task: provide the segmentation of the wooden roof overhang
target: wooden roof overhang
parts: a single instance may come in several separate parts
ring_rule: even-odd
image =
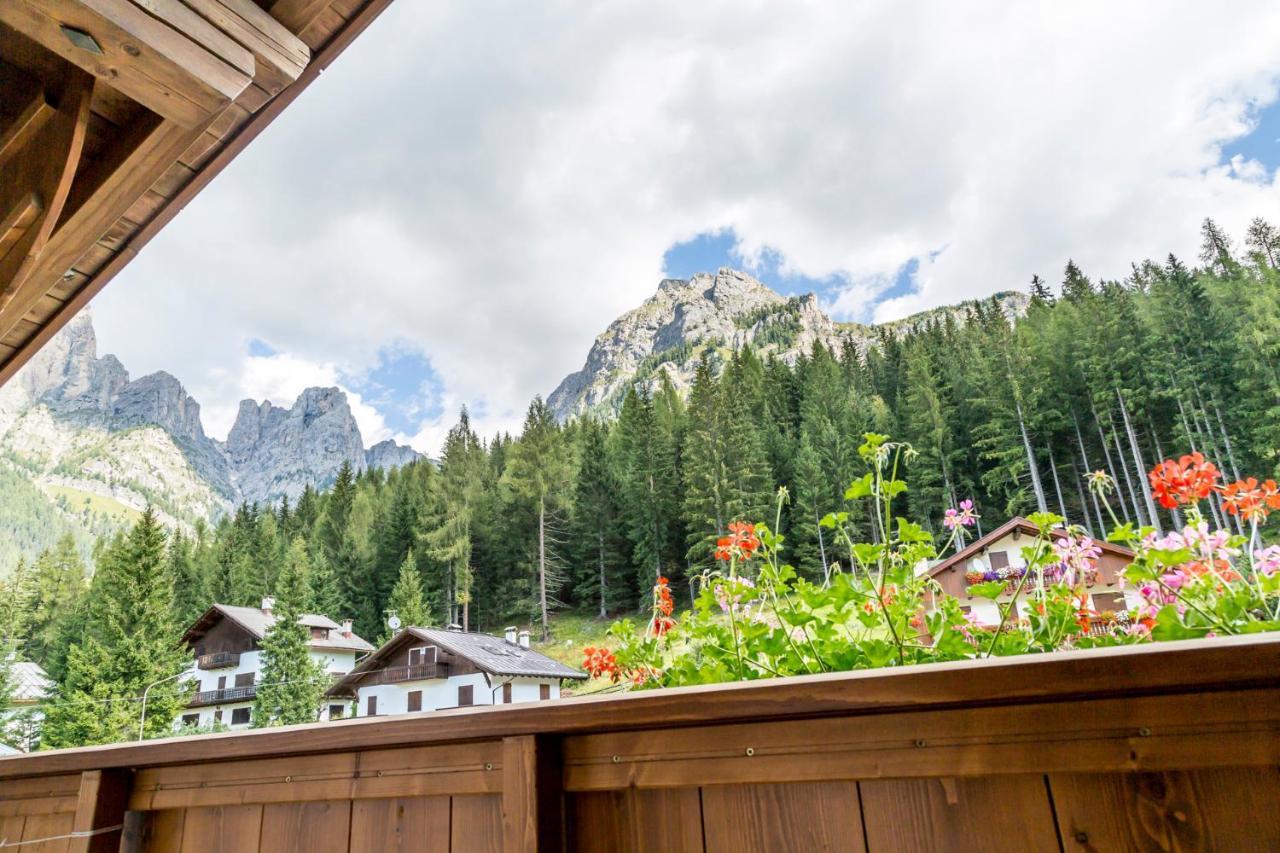
[[[1039,535],[1039,528],[1024,517],[1016,516],[995,529],[977,539],[950,556],[930,567],[928,573],[931,577],[935,577],[947,570],[985,552],[989,546],[1011,534],[1025,535],[1032,539]],[[1093,543],[1105,553],[1131,561],[1135,554],[1130,549],[1097,538]],[[1061,539],[1067,536],[1066,530],[1056,529],[1050,532],[1053,539]]]
[[[112,278],[180,210],[390,4],[391,0],[3,0],[0,4],[0,385],[7,380]]]

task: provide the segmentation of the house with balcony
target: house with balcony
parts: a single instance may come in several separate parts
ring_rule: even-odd
[[[43,717],[39,704],[50,696],[55,686],[40,664],[30,661],[19,660],[11,651],[7,662],[12,686],[8,707],[0,710],[0,751],[7,751],[11,754],[19,752],[29,752],[38,745],[38,733]]]
[[[432,711],[455,707],[533,702],[559,698],[562,681],[587,681],[588,675],[530,649],[528,632],[507,628],[504,637],[465,631],[453,625],[445,629],[406,627],[334,684],[328,695],[336,702],[356,700],[356,715],[364,717]]]
[[[1023,548],[1034,543],[1039,529],[1025,518],[1015,517],[946,558],[925,569],[945,592],[959,599],[965,609],[977,622],[994,626],[1000,622],[1000,607],[1008,603],[1026,566]],[[1089,595],[1088,607],[1099,614],[1096,630],[1106,630],[1106,625],[1140,604],[1141,600],[1135,589],[1121,586],[1121,571],[1131,563],[1134,555],[1130,550],[1108,542],[1093,540],[1101,550],[1095,571],[1085,579]],[[1006,588],[997,601],[971,595],[968,590],[972,585],[993,580],[1008,580]],[[1021,616],[1025,616],[1030,603],[1026,585],[1017,605]],[[1053,531],[1055,540],[1067,536],[1064,530]]]
[[[267,597],[259,608],[214,604],[184,633],[183,640],[195,657],[187,678],[195,684],[195,691],[174,726],[209,726],[220,723],[233,729],[247,728],[251,722],[253,705],[262,670],[261,641],[275,621],[272,598]],[[302,614],[297,621],[310,631],[309,654],[336,680],[353,671],[360,657],[374,650],[372,645],[353,633],[351,620],[340,624],[321,614]],[[324,720],[345,716],[347,702],[335,700],[324,704],[319,710],[319,719]]]

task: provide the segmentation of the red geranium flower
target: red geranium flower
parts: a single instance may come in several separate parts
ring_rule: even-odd
[[[1221,489],[1224,508],[1230,513],[1251,521],[1264,522],[1272,509],[1280,509],[1280,492],[1274,480],[1267,480],[1260,486],[1256,478],[1251,477],[1229,484]]]
[[[583,669],[593,677],[610,676],[615,682],[620,678],[615,655],[607,649],[603,648],[585,647]]]
[[[727,561],[735,559],[750,560],[760,543],[753,524],[739,521],[729,524],[730,535],[717,539],[717,546],[715,554],[716,559]]]
[[[1215,465],[1205,460],[1200,452],[1182,456],[1178,461],[1165,460],[1150,472],[1149,478],[1155,496],[1165,509],[1173,509],[1181,505],[1193,504],[1209,496],[1215,486],[1219,473]]]

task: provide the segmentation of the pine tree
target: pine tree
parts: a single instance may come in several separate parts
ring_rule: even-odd
[[[169,572],[174,582],[174,619],[179,626],[189,626],[211,606],[212,602],[195,557],[195,543],[180,531],[176,531],[171,537],[167,555]]]
[[[253,727],[296,724],[316,721],[328,680],[323,663],[312,659],[309,650],[309,629],[297,621],[312,598],[308,581],[309,559],[304,542],[299,538],[292,543],[276,584],[273,607],[274,620],[261,641],[262,676],[257,688],[252,715]]]
[[[625,600],[618,540],[620,522],[618,505],[619,493],[617,481],[611,466],[606,443],[606,428],[594,419],[588,418],[581,424],[578,455],[580,460],[573,495],[574,515],[572,529],[572,549],[578,569],[573,578],[577,593],[575,597],[580,604],[593,608],[602,619]]]
[[[386,612],[397,616],[404,627],[430,627],[433,621],[424,595],[422,578],[417,566],[416,556],[411,549],[406,555],[400,567],[397,581],[388,599]],[[394,633],[388,626],[384,631],[378,643],[384,643],[391,638]]]
[[[438,487],[420,525],[422,541],[428,556],[447,565],[447,577],[441,586],[443,594],[441,602],[450,622],[461,621],[464,628],[469,628],[469,611],[474,586],[472,529],[485,487],[489,465],[483,447],[471,426],[468,411],[463,407],[459,422],[447,434],[442,454]]]
[[[572,470],[569,446],[551,410],[540,397],[536,397],[528,410],[521,435],[511,449],[502,481],[513,493],[523,499],[536,514],[535,572],[536,576],[535,596],[544,642],[550,637],[549,613],[558,603],[555,597],[563,580],[554,551],[557,543],[557,517],[561,515],[571,484]]]
[[[62,678],[69,648],[78,638],[84,626],[88,590],[87,569],[72,538],[66,535],[52,548],[40,554],[33,567],[34,589],[24,646],[24,656],[42,666],[54,680]]]
[[[41,739],[41,748],[106,743],[137,738],[143,722],[141,700],[146,692],[145,735],[156,736],[170,733],[185,690],[178,680],[189,664],[189,653],[180,642],[181,629],[173,620],[173,585],[165,557],[165,534],[149,506],[127,536],[118,537],[101,555],[91,588],[86,632],[70,647],[65,674],[59,685],[56,698],[49,705]]]

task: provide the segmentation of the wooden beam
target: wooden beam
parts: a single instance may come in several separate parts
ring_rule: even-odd
[[[77,261],[150,187],[160,176],[204,130],[206,125],[187,127],[168,121],[159,121],[150,126],[134,148],[116,164],[112,172],[98,183],[93,193],[62,219],[25,279],[0,307],[0,339],[4,338]]]
[[[43,87],[36,86],[26,96],[27,104],[7,126],[0,130],[0,164],[4,163],[8,158],[22,148],[25,144],[56,111]]]
[[[20,290],[50,238],[68,196],[79,160],[88,123],[94,78],[68,66],[64,81],[48,81],[55,88],[59,105],[54,115],[29,133],[19,132],[21,147],[12,146],[12,152],[0,162],[0,218],[7,226],[0,234],[5,250],[0,259],[0,313]],[[10,232],[21,228],[20,235]]]
[[[110,770],[86,770],[82,775],[68,853],[109,853],[120,849],[121,832],[133,775],[125,769]]]
[[[561,851],[564,825],[564,800],[561,786],[562,774],[559,743],[556,739],[530,735],[504,738],[502,763],[503,781],[502,798],[503,848],[510,853],[525,851]]]
[[[269,11],[272,16],[291,31],[295,33],[301,33],[325,11],[330,7],[332,0],[277,0],[268,6]]]
[[[81,69],[99,78],[160,115],[186,127],[196,126],[226,107],[253,80],[255,61],[252,54],[176,0],[140,0],[147,8],[132,0],[6,0],[0,4],[0,20]],[[90,36],[99,49],[75,45],[68,35],[68,28]]]
[[[352,19],[321,48],[296,82],[254,114],[248,123],[200,169],[160,211],[133,236],[125,250],[117,254],[85,284],[68,293],[62,309],[43,323],[38,334],[9,356],[0,351],[0,386],[10,380],[17,371],[123,269],[135,253],[151,239],[235,157],[296,98],[391,4],[392,0],[371,0]],[[51,280],[50,288],[66,287],[61,274]]]
[[[310,51],[305,43],[251,0],[182,0],[193,10],[221,29],[230,37],[253,54],[256,61],[254,80],[268,94],[274,96],[298,78],[310,60]]]

